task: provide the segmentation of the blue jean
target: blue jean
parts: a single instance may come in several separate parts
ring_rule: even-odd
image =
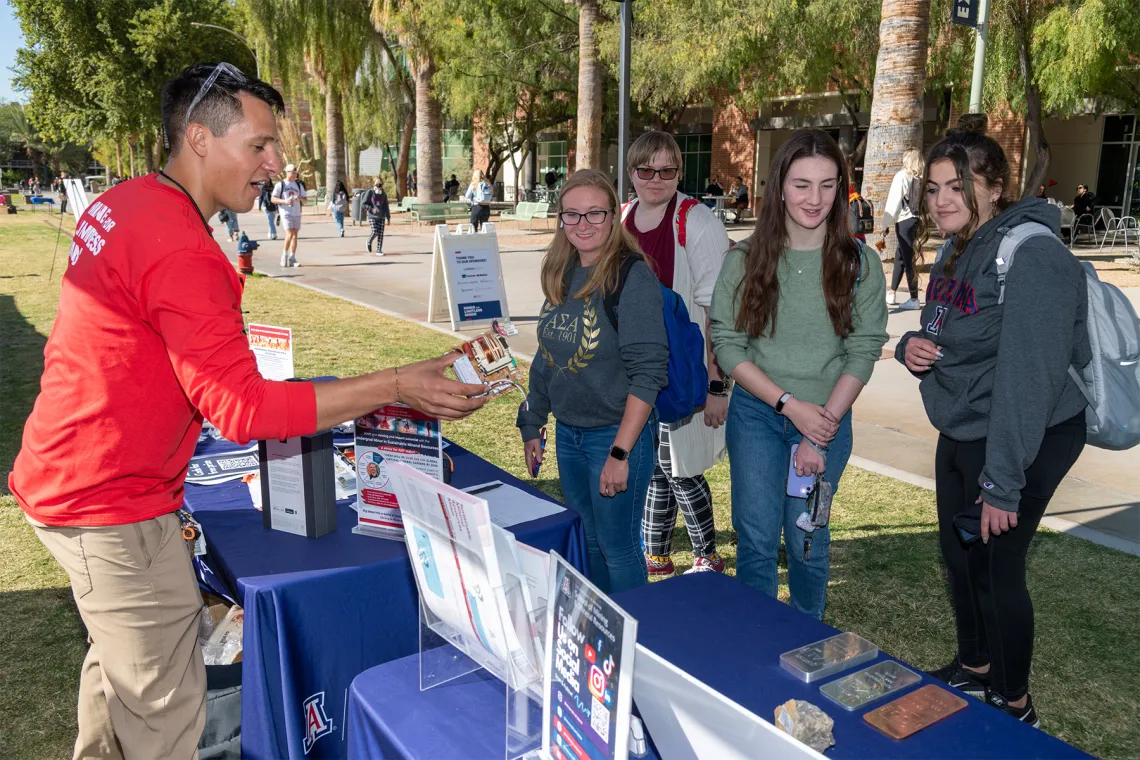
[[[343,211],[338,211],[334,209],[332,212],[333,217],[336,224],[340,233],[343,233],[344,229],[344,221],[345,215]]]
[[[561,486],[567,505],[581,516],[586,536],[591,579],[603,592],[614,593],[647,584],[648,580],[640,530],[643,509],[655,463],[654,428],[655,422],[651,420],[642,431],[628,458],[629,472],[626,490],[611,497],[602,496],[599,492],[601,474],[618,430],[617,425],[591,429],[574,427],[558,422],[556,428],[556,447]]]
[[[265,208],[265,213],[268,221],[269,233],[271,239],[276,239],[277,235],[275,220],[275,216],[277,212],[276,207],[271,205]]]
[[[801,442],[802,436],[789,419],[776,413],[772,407],[744,391],[738,386],[733,393],[727,417],[726,435],[730,466],[734,529],[738,535],[736,575],[739,580],[775,598],[778,588],[777,557],[782,531],[785,542],[791,603],[795,608],[818,619],[823,616],[829,573],[829,528],[814,530],[808,562],[802,559],[805,534],[796,524],[796,519],[806,508],[807,500],[788,496],[786,492],[792,445]],[[852,445],[851,413],[841,420],[836,436],[829,445],[824,478],[835,489],[850,456]]]

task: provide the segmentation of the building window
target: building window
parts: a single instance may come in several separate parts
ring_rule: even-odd
[[[699,134],[697,135],[677,135],[676,139],[681,149],[682,155],[682,179],[679,185],[679,189],[686,194],[693,196],[702,195],[710,180],[711,172],[711,156],[712,134]]]
[[[1130,114],[1105,116],[1103,136],[1095,194],[1099,205],[1109,208],[1118,215],[1131,215],[1140,212],[1140,170],[1138,158],[1140,147],[1136,126],[1136,116]]]
[[[552,170],[565,177],[567,173],[567,141],[563,140],[538,142],[537,167],[540,183],[544,182],[544,178],[547,172]]]

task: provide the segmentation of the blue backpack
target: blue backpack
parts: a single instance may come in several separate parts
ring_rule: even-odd
[[[656,409],[660,423],[674,423],[684,420],[705,404],[708,390],[708,375],[705,363],[705,340],[698,325],[691,320],[683,299],[673,290],[661,284],[664,320],[668,342],[667,383],[657,396]],[[620,267],[619,280],[616,290],[604,297],[603,303],[608,319],[616,331],[618,327],[618,303],[630,270],[639,257],[627,256]]]

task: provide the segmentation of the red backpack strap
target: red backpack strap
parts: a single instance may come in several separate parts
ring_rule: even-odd
[[[679,206],[677,214],[677,234],[678,244],[682,247],[686,247],[687,217],[689,212],[692,208],[700,203],[696,198],[686,198]]]
[[[624,204],[621,205],[621,221],[623,222],[635,203],[637,202],[636,199],[628,201]]]

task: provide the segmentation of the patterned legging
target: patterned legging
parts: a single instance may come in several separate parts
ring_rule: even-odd
[[[378,217],[374,218],[369,218],[369,222],[371,231],[367,246],[370,251],[371,249],[373,240],[377,240],[377,246],[376,251],[381,253],[383,244],[384,232],[386,221],[383,217]]]
[[[683,478],[671,476],[670,436],[668,426],[661,424],[659,430],[658,462],[649,488],[644,510],[642,530],[646,553],[651,555],[668,556],[671,552],[671,545],[678,509],[682,512],[693,547],[694,556],[708,556],[716,551],[716,542],[711,490],[704,475]]]

